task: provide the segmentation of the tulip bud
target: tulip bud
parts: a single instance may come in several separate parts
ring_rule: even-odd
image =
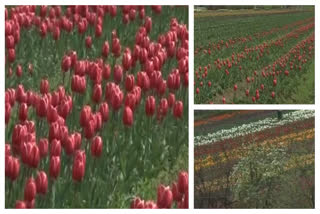
[[[67,136],[65,142],[64,148],[67,155],[72,155],[74,153],[75,149],[75,142],[74,135],[69,135],[71,136]]]
[[[47,156],[48,152],[48,146],[49,148],[48,140],[44,138],[43,138],[39,140],[39,147],[40,157],[43,158]]]
[[[187,190],[188,192],[188,173],[183,171],[179,173],[178,182],[178,189],[180,193],[185,194],[186,192]]]
[[[26,103],[22,103],[20,106],[19,111],[19,120],[21,121],[25,121],[27,119],[28,115],[28,107]]]
[[[65,55],[62,60],[61,67],[63,72],[66,72],[71,68],[72,64],[72,60],[70,56]]]
[[[157,206],[160,208],[171,208],[173,199],[173,197],[172,190],[171,192],[169,185],[168,187],[164,187],[162,184],[158,189],[158,191]]]
[[[102,54],[106,59],[108,57],[109,51],[110,47],[109,49],[109,42],[107,41],[105,41],[102,47]]]
[[[118,38],[114,38],[113,40],[112,38],[112,52],[114,56],[114,57],[118,58],[120,56],[121,52],[121,47],[120,40]]]
[[[114,70],[114,79],[117,84],[119,84],[121,82],[123,74],[123,70],[121,66],[119,65],[115,65]]]
[[[60,171],[60,157],[58,156],[51,156],[49,169],[49,173],[50,177],[54,178],[54,180],[55,178],[56,180],[59,175]]]
[[[175,94],[171,93],[169,93],[168,100],[168,104],[170,108],[174,105],[175,101]]]
[[[135,82],[134,75],[131,74],[126,76],[125,85],[127,91],[131,91],[133,89]]]
[[[60,158],[61,152],[61,144],[60,140],[54,139],[53,139],[51,143],[50,154],[50,156],[59,156]]]
[[[12,181],[16,180],[19,174],[20,170],[20,163],[18,158],[15,158],[10,155],[6,155],[5,160],[5,176],[9,177]]]
[[[36,185],[37,193],[45,195],[47,192],[48,185],[48,181],[46,173],[43,171],[39,171],[41,172],[38,172],[36,180]]]
[[[40,90],[41,94],[47,94],[49,91],[49,81],[46,79],[42,79],[41,82],[40,86]]]
[[[101,99],[102,95],[102,89],[101,84],[95,84],[92,92],[92,99],[95,103],[99,103]]]
[[[12,49],[8,49],[8,59],[10,63],[14,62],[16,57],[15,50],[14,48],[10,48]],[[18,74],[17,76],[19,77]]]
[[[73,165],[72,176],[73,180],[76,181],[81,182],[84,176],[85,172],[85,168],[86,160],[85,153],[82,151],[80,151],[78,150],[75,156]]]
[[[86,47],[89,49],[91,49],[92,45],[92,40],[91,36],[87,36],[85,40]]]
[[[144,200],[142,200],[138,197],[135,197],[131,203],[131,208],[134,209],[141,209],[145,208],[144,205]]]
[[[146,17],[145,20],[144,26],[146,29],[146,30],[148,34],[151,30],[152,26],[152,21],[151,17]]]
[[[102,152],[102,148],[103,144],[102,139],[100,136],[95,136],[92,141],[91,146],[91,152],[92,156],[96,157],[100,157]]]
[[[87,105],[83,107],[81,112],[80,115],[80,123],[81,127],[85,127],[92,116],[91,107],[88,105]]]
[[[104,64],[102,72],[102,75],[105,80],[108,80],[111,74],[111,68],[109,64]]]
[[[23,201],[17,200],[15,206],[16,209],[26,209],[27,207],[26,203]]]
[[[99,110],[100,114],[101,112],[102,119],[104,122],[108,121],[109,115],[109,110],[108,103],[106,102],[102,103],[101,104]]]
[[[183,114],[183,103],[180,101],[176,101],[173,107],[173,114],[175,118],[182,118]]]
[[[11,112],[11,107],[10,103],[7,103],[6,101],[5,106],[5,124],[8,124],[10,118]]]
[[[155,98],[152,96],[148,96],[146,100],[145,109],[147,116],[153,116],[153,115],[155,111]]]
[[[132,126],[133,124],[133,113],[130,107],[126,106],[124,109],[123,116],[123,122],[125,126]]]
[[[25,200],[31,202],[34,198],[35,200],[36,192],[37,192],[35,180],[33,178],[29,178],[27,181],[26,186],[25,184],[24,194],[24,198]]]
[[[172,185],[172,189],[173,199],[174,200],[178,202],[182,200],[183,194],[179,192],[177,183],[175,181]]]

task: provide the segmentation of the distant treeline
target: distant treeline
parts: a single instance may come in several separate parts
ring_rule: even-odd
[[[228,5],[224,6],[222,5],[214,6],[202,5],[204,6],[198,5],[200,6],[195,6],[195,9],[201,9],[201,8],[209,10],[214,10],[227,9],[231,10],[248,9],[305,9],[309,8],[309,9],[313,8],[313,6],[295,5],[236,5],[232,6]]]

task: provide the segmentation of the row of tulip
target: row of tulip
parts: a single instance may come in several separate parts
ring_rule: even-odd
[[[202,193],[211,192],[216,192],[222,190],[235,184],[235,181],[230,180],[228,177],[222,177],[208,181],[205,181],[205,182],[195,186],[195,190]],[[303,155],[296,155],[292,157],[289,159],[284,167],[285,171],[288,171],[295,168],[303,168],[307,166],[313,165],[315,161],[315,155],[313,154],[307,154]]]
[[[212,154],[202,158],[195,159],[195,171],[197,171],[206,168],[211,167],[229,162],[240,159],[246,156],[249,151],[244,148],[237,148],[223,152],[221,152],[216,154]],[[279,147],[287,147],[293,143],[304,143],[309,140],[315,139],[315,129],[313,128],[305,131],[297,132],[298,133],[293,133],[272,139],[269,139],[262,142],[256,142],[250,143],[264,150],[268,151],[269,145],[273,144]]]
[[[246,135],[250,133],[253,133],[268,129],[275,128],[279,126],[286,125],[296,121],[305,120],[311,118],[315,116],[315,112],[312,110],[299,110],[290,112],[283,114],[283,117],[280,121],[276,118],[270,117],[250,123],[238,125],[228,129],[223,129],[216,132],[205,135],[196,136],[194,139],[194,144],[197,146],[209,144],[217,142],[226,139],[233,138]]]

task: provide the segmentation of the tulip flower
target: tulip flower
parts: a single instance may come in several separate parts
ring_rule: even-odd
[[[92,156],[96,157],[100,157],[101,156],[103,144],[102,139],[100,136],[95,136],[92,141],[91,144],[91,152]]]
[[[123,124],[126,126],[132,126],[133,124],[133,113],[130,107],[126,106],[124,109],[123,114]]]
[[[85,168],[86,160],[85,153],[82,151],[77,151],[77,152],[74,159],[72,172],[72,176],[73,180],[77,182],[81,182],[84,176],[85,172]]]
[[[173,107],[173,114],[175,118],[182,118],[183,114],[183,105],[182,101],[176,101]]]
[[[15,206],[16,209],[26,209],[27,207],[26,202],[24,201],[17,200]]]
[[[24,191],[24,198],[25,200],[30,202],[31,201],[36,198],[35,197],[37,192],[37,190],[36,183],[34,179],[33,178],[29,178],[26,183]]]
[[[37,193],[45,195],[47,193],[48,185],[48,181],[46,173],[43,171],[39,171],[36,178],[36,185]]]
[[[60,172],[60,168],[61,164],[60,163],[60,157],[58,156],[51,156],[50,161],[49,169],[49,173],[50,177],[54,178],[52,179],[57,179],[57,176],[58,178]]]
[[[152,117],[155,112],[155,98],[152,96],[148,96],[146,100],[145,108],[146,114],[146,115],[150,117],[151,115]]]

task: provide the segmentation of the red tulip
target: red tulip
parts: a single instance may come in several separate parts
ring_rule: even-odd
[[[92,40],[91,36],[87,36],[85,40],[86,47],[89,49],[92,47]]]
[[[168,104],[170,108],[174,105],[175,101],[175,94],[171,93],[169,93],[168,98]]]
[[[25,121],[27,119],[28,115],[28,107],[26,103],[22,103],[20,106],[19,111],[19,120],[21,121]]]
[[[130,107],[132,111],[134,111],[137,103],[136,100],[136,95],[132,92],[131,92],[127,94],[125,98],[125,106],[126,106]]]
[[[23,201],[17,200],[15,206],[16,209],[26,209],[27,207],[26,203],[24,202],[26,201]]]
[[[118,111],[120,108],[122,104],[123,100],[123,93],[117,84],[116,86],[114,86],[111,92],[111,100],[110,100],[112,108],[114,109],[112,110]]]
[[[72,155],[74,153],[75,149],[75,140],[74,135],[71,135],[67,136],[65,141],[64,148],[67,155]]]
[[[81,127],[85,127],[89,121],[92,116],[92,114],[91,107],[88,105],[87,105],[83,107],[80,114],[80,123]]]
[[[183,114],[183,103],[180,101],[176,101],[173,107],[173,114],[175,118],[182,118]]]
[[[131,66],[132,62],[132,58],[130,49],[128,48],[126,48],[123,55],[122,61],[122,65],[125,71],[129,70]]]
[[[138,197],[135,197],[132,202],[131,204],[131,208],[134,209],[141,209],[145,208],[144,204],[144,200],[142,200]]]
[[[51,143],[50,154],[50,156],[60,156],[61,154],[61,144],[60,140],[54,139],[53,139]]]
[[[245,93],[247,97],[248,95],[249,97],[249,89],[246,89]]]
[[[256,99],[255,97],[252,97],[252,101],[253,103],[257,100]]]
[[[116,56],[116,58],[120,56],[121,51],[121,47],[120,40],[118,38],[114,38],[113,40],[112,38],[112,52],[114,56],[115,58]]]
[[[48,181],[46,173],[43,171],[39,171],[41,172],[38,172],[36,179],[36,185],[37,193],[45,195],[47,193],[48,185]]]
[[[103,144],[102,139],[100,136],[95,136],[92,141],[91,146],[91,152],[92,156],[96,157],[100,157],[101,156]]]
[[[95,133],[95,129],[96,125],[94,120],[93,119],[93,118],[89,121],[88,122],[84,128],[84,134],[87,139],[91,139],[94,135]]]
[[[10,103],[7,103],[6,101],[5,106],[5,124],[8,124],[10,118],[11,112],[11,107]]]
[[[287,77],[289,75],[289,71],[288,70],[284,70],[286,71],[284,72]]]
[[[16,56],[15,51],[15,49],[11,48],[13,49],[8,49],[8,59],[10,63],[11,61],[11,63],[15,61]]]
[[[222,101],[224,105],[226,103],[226,99],[223,95]]]
[[[95,28],[95,35],[98,39],[102,34],[102,26],[99,24],[97,24]]]
[[[121,82],[123,74],[123,70],[121,65],[115,65],[114,70],[114,79],[117,84],[119,84]]]
[[[46,157],[48,153],[48,149],[49,145],[48,140],[45,138],[43,138],[39,140],[39,145],[40,157],[42,158]]]
[[[60,162],[60,157],[58,156],[51,156],[50,160],[49,173],[50,177],[54,178],[52,179],[57,179],[58,175],[59,177],[61,163]]]
[[[40,97],[36,103],[36,112],[39,117],[43,117],[42,118],[47,116],[48,101],[47,97],[42,97],[41,99]]]
[[[125,126],[132,126],[133,124],[133,113],[130,107],[126,106],[124,109],[123,116],[123,122]]]
[[[16,180],[19,174],[20,170],[20,163],[18,158],[15,158],[10,155],[6,155],[5,160],[5,176],[9,177],[12,181]]]
[[[99,112],[100,112],[102,116],[102,120],[105,122],[108,121],[109,115],[109,108],[107,102],[103,102],[105,103],[101,103],[99,110]]]
[[[234,86],[234,91],[237,91],[237,87],[238,88],[236,84]]]
[[[144,26],[146,29],[147,33],[149,33],[151,31],[152,27],[152,21],[151,17],[145,17],[145,21]]]
[[[277,84],[277,79],[274,79],[273,81],[273,85],[276,86]]]
[[[172,182],[172,188],[173,200],[177,201],[178,202],[182,200],[183,194],[184,193],[180,193],[180,191],[178,189],[178,185],[175,181],[173,184]]]
[[[264,90],[264,85],[262,83],[260,86],[261,90]]]
[[[101,84],[95,84],[92,92],[92,99],[95,103],[99,103],[101,99],[102,95],[102,89]]]
[[[173,200],[173,196],[172,191],[171,191],[169,186],[165,187],[162,185],[161,184],[158,188],[157,206],[160,208],[171,208]]]
[[[109,42],[107,41],[105,41],[102,47],[102,54],[106,59],[108,57],[109,53],[109,48],[110,50],[109,46]]]
[[[22,75],[22,66],[19,64],[16,68],[16,75],[17,77],[21,77]]]
[[[62,60],[61,67],[63,72],[67,72],[71,67],[72,63],[72,60],[70,56],[65,55]]]
[[[27,142],[29,143],[23,143],[21,146],[21,156],[23,163],[27,164],[28,166],[33,168],[37,168],[40,161],[40,153],[39,149],[37,145],[31,142]]]
[[[40,90],[41,94],[47,94],[49,91],[49,81],[46,79],[42,79],[41,82],[40,86]]]
[[[37,192],[35,180],[33,178],[29,178],[26,183],[24,191],[24,198],[25,200],[31,202],[34,198],[35,200],[36,192]]]
[[[134,75],[131,74],[126,76],[125,85],[127,91],[132,91],[133,88],[135,83]]]
[[[85,174],[85,170],[86,158],[84,151],[79,151],[79,149],[76,153],[73,164],[72,175],[73,180],[79,182],[81,182]]]
[[[108,80],[111,74],[111,68],[109,64],[104,64],[102,72],[102,75],[105,80]]]
[[[148,96],[146,100],[145,109],[147,117],[148,116],[153,116],[153,115],[155,111],[155,98],[152,96]]]
[[[180,193],[185,194],[186,194],[186,193],[188,190],[188,173],[183,171],[179,173],[178,182],[178,189]]]
[[[274,98],[275,98],[275,94],[274,90],[271,94],[271,97]]]

